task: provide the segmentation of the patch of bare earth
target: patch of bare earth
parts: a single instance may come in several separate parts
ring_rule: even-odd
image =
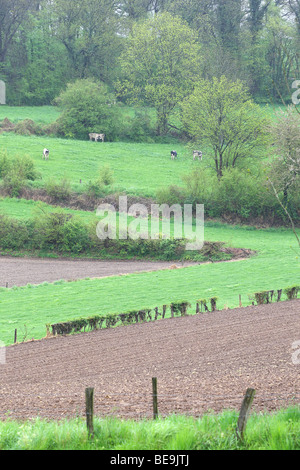
[[[154,271],[186,267],[197,264],[192,262],[157,261],[127,260],[92,260],[35,258],[6,257],[0,256],[0,287],[6,287],[21,286],[29,284],[39,284],[45,282],[52,282],[63,279],[69,281],[87,278],[99,278],[148,271]],[[244,256],[249,257],[251,253],[250,250],[232,249],[233,260],[242,260]],[[231,250],[228,248],[224,248],[224,250]],[[223,252],[230,253],[228,251]]]
[[[158,377],[158,405],[161,416],[176,413],[198,416],[210,410],[239,409],[244,393],[249,386],[257,390],[253,409],[271,411],[293,404],[300,403],[300,366],[293,358],[295,341],[300,340],[300,299],[288,302],[284,302],[170,319],[91,332],[73,336],[53,338],[6,347],[6,365],[0,365],[0,418],[29,418],[38,416],[56,419],[84,415],[85,387],[95,387],[95,414],[101,416],[112,415],[127,418],[152,417],[151,377]]]
[[[110,276],[120,275],[146,271],[153,271],[172,268],[173,262],[148,261],[112,260],[107,261],[103,260],[50,259],[19,258],[9,257],[0,257],[0,286],[5,287],[8,283],[8,287],[28,285],[28,283],[35,284],[39,284],[45,282],[52,282],[63,279],[69,281],[87,278],[100,278]],[[195,263],[180,263],[175,264],[178,267],[186,267]]]

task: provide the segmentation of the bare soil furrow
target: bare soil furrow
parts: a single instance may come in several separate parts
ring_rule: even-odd
[[[23,419],[38,416],[56,419],[84,414],[84,387],[95,387],[95,412],[102,416],[109,415],[138,418],[151,417],[151,377],[158,377],[159,409],[160,414],[181,413],[197,416],[211,409],[219,411],[225,408],[239,408],[244,393],[247,387],[257,388],[257,397],[253,407],[258,410],[274,410],[290,404],[300,403],[300,364],[293,362],[293,343],[300,339],[300,300],[291,301],[170,319],[90,332],[78,335],[46,339],[7,347],[6,364],[0,366],[0,418],[10,417]]]

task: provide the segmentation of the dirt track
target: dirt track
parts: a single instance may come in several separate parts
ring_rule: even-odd
[[[34,284],[39,284],[46,281],[51,282],[62,279],[69,280],[73,280],[85,278],[104,277],[144,271],[152,271],[170,268],[174,264],[181,268],[182,262],[174,263],[171,261],[166,262],[154,261],[127,261],[111,260],[107,261],[99,260],[84,260],[62,259],[40,259],[5,257],[0,257],[0,287],[6,287],[7,282],[9,287],[25,285],[29,283]],[[194,263],[185,262],[183,266],[188,266]]]
[[[176,413],[198,415],[210,409],[217,411],[227,408],[239,409],[246,387],[254,387],[257,391],[253,408],[261,410],[274,410],[292,403],[300,403],[300,365],[292,362],[293,343],[300,340],[300,299],[290,302],[222,311],[203,315],[163,320],[151,323],[133,325],[67,337],[59,337],[12,346],[6,349],[6,365],[0,365],[0,418],[25,418],[37,416],[59,419],[68,416],[84,415],[84,395],[86,387],[95,387],[95,413],[101,416],[110,415],[128,417],[152,417],[151,378],[158,377],[159,411],[161,415]]]

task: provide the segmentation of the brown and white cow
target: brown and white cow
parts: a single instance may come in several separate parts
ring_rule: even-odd
[[[194,150],[193,153],[193,160],[196,160],[197,157],[199,160],[202,160],[202,157],[203,155],[201,151]]]
[[[103,133],[90,133],[89,135],[89,139],[92,141],[94,138],[95,142],[97,142],[99,138],[102,142],[104,142],[105,136],[105,134]]]

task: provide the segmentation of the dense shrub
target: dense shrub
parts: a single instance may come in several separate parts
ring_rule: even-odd
[[[21,192],[24,188],[26,185],[26,178],[25,178],[23,173],[17,168],[12,168],[8,171],[7,171],[3,178],[2,186],[5,192],[11,197],[16,197],[20,196]]]
[[[55,100],[56,104],[62,108],[62,115],[57,120],[59,131],[68,137],[87,140],[89,132],[105,133],[107,140],[113,140],[116,136],[119,121],[116,103],[116,100],[113,94],[109,93],[107,86],[101,82],[97,82],[91,79],[84,79],[68,85],[66,90],[61,93],[59,97]]]
[[[9,158],[6,151],[1,151],[0,154],[0,178],[3,178],[7,172],[11,169],[12,163],[11,159]]]
[[[113,184],[114,180],[113,173],[109,166],[107,165],[100,169],[98,176],[94,180],[90,180],[87,184],[84,192],[86,193],[88,197],[95,198],[99,198],[103,197],[108,193],[107,189]]]
[[[88,235],[88,231],[85,223],[78,219],[73,217],[64,224],[63,229],[63,241],[61,249],[63,252],[76,253],[88,252],[91,247],[90,240]]]
[[[25,120],[18,122],[15,126],[14,132],[17,134],[22,135],[41,135],[43,132],[42,128],[32,120],[30,119],[25,119]]]
[[[49,124],[46,124],[42,126],[42,133],[51,136],[56,136],[60,137],[63,136],[63,132],[61,131],[59,123],[56,121]]]
[[[33,162],[31,158],[25,155],[23,156],[17,156],[13,158],[9,158],[5,152],[0,153],[0,176],[3,180],[2,182],[2,186],[5,192],[12,197],[18,197],[25,186],[28,180],[34,181],[36,179],[40,177],[40,175],[36,170]]]
[[[172,185],[166,188],[161,188],[161,189],[157,191],[156,199],[159,205],[160,204],[167,204],[171,206],[174,204],[183,204],[186,202],[187,198],[187,193],[185,189],[175,185]]]
[[[45,213],[41,212],[35,219],[35,238],[34,242],[36,246],[38,246],[43,249],[47,249],[51,250],[56,249],[60,252],[62,250],[64,235],[64,226],[71,216],[62,212],[49,213]]]
[[[34,244],[37,248],[41,248],[47,250],[52,250],[65,253],[80,253],[88,250],[90,246],[87,227],[81,220],[69,214],[60,211],[52,213],[41,213],[36,217],[34,226],[35,230]]]
[[[177,204],[204,204],[206,216],[216,218],[227,216],[241,219],[246,222],[255,219],[259,219],[271,223],[275,221],[282,223],[287,222],[287,217],[279,203],[276,199],[272,190],[268,183],[267,173],[264,168],[258,167],[255,174],[249,170],[242,170],[236,168],[224,171],[222,178],[218,179],[215,174],[210,172],[209,169],[195,169],[190,173],[183,176],[184,187],[172,186],[161,189],[157,192],[157,201],[161,204],[165,203],[170,205]],[[300,222],[300,194],[299,185],[289,192],[288,208],[295,221]]]
[[[2,249],[17,250],[25,247],[31,238],[32,232],[30,229],[30,225],[1,214],[0,215],[0,243]]]
[[[155,239],[132,239],[128,233],[128,239],[98,239],[96,228],[99,221],[97,217],[88,224],[75,215],[57,209],[53,212],[47,212],[40,206],[33,219],[23,222],[1,215],[0,222],[0,245],[1,249],[37,250],[50,253],[67,254],[77,255],[82,254],[97,256],[101,258],[119,258],[123,259],[138,258],[158,259],[163,260],[191,260],[200,261],[226,259],[231,257],[223,248],[221,242],[206,242],[202,251],[186,251],[186,239],[166,239],[162,237]]]
[[[119,137],[123,140],[137,142],[152,142],[155,137],[155,131],[154,127],[151,122],[151,117],[147,109],[136,109],[133,117],[131,116],[124,116],[123,121],[119,129]]]
[[[101,185],[107,186],[112,185],[114,181],[113,171],[111,169],[108,165],[106,165],[100,169],[99,174],[98,180]]]
[[[91,242],[91,245],[95,251],[108,255],[123,257],[138,257],[136,258],[144,257],[155,258],[165,260],[179,259],[186,253],[185,249],[186,241],[184,240],[168,239],[160,239],[156,240],[152,239],[132,239],[128,233],[128,239],[101,239],[97,238],[96,229],[99,220],[94,220],[89,226],[89,234]]]
[[[102,183],[97,179],[93,180],[91,180],[87,183],[84,191],[86,195],[90,198],[101,198],[105,196],[105,189]]]
[[[249,173],[235,168],[235,169],[224,171],[223,176],[215,187],[215,203],[219,214],[224,214],[228,213],[235,214],[243,219],[247,219],[250,217],[256,217],[262,215],[262,205],[264,205],[266,196],[266,189],[263,185],[262,179],[258,176],[254,176]]]
[[[14,159],[13,164],[24,177],[25,179],[33,181],[39,178],[40,178],[40,174],[35,168],[33,160],[29,157],[29,156],[26,155],[22,156],[18,156]]]
[[[67,200],[71,195],[71,188],[70,181],[66,178],[62,178],[61,180],[57,181],[53,179],[48,180],[45,184],[45,188],[46,192],[55,202]]]
[[[219,182],[215,173],[210,173],[207,169],[195,168],[192,172],[183,176],[182,179],[185,185],[185,191],[186,193],[185,202],[191,204],[199,204],[212,205],[214,198],[215,191]]]
[[[0,152],[0,177],[3,178],[9,171],[14,170],[20,173],[25,179],[30,180],[34,180],[40,177],[40,174],[36,171],[33,160],[29,156],[25,155],[20,156],[18,155],[12,158],[8,157],[7,152]]]

